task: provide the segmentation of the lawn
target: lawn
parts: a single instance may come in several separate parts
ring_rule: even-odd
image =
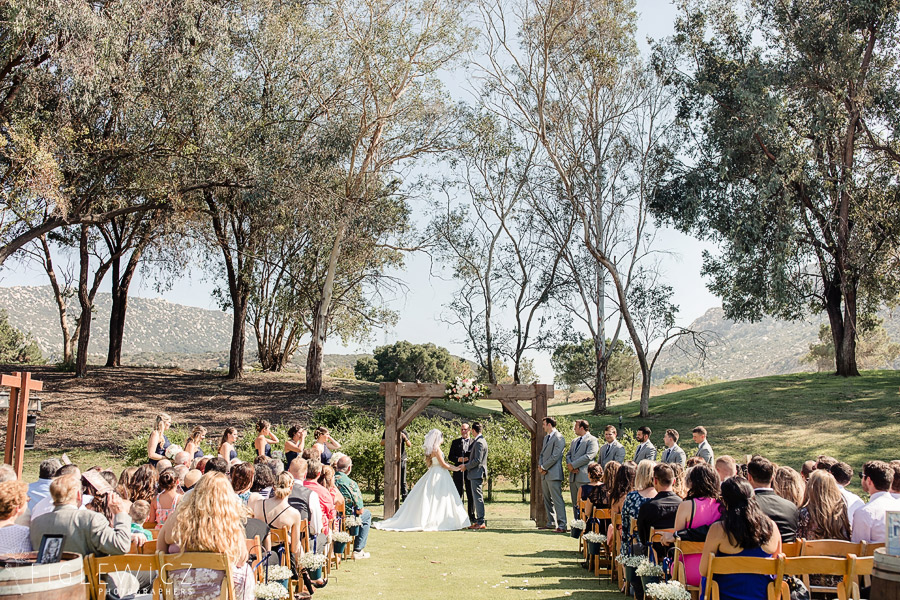
[[[489,529],[484,531],[428,532],[384,532],[372,529],[367,547],[372,556],[366,560],[344,562],[332,575],[328,586],[317,591],[315,598],[320,600],[378,598],[397,600],[443,600],[449,598],[488,597],[493,600],[569,598],[587,600],[617,599],[622,596],[608,581],[602,582],[579,566],[578,542],[570,536],[537,530],[528,518],[528,505],[517,501],[516,492],[500,492],[497,501],[487,505],[486,510]],[[382,507],[374,506],[373,513],[380,516]]]

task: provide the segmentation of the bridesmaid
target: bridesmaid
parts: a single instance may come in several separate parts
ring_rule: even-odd
[[[307,433],[305,429],[296,424],[290,427],[287,433],[288,438],[285,442],[285,453],[286,469],[289,469],[293,460],[300,456],[304,449]]]
[[[321,426],[314,431],[315,442],[313,445],[321,452],[321,461],[323,465],[329,465],[334,450],[340,449],[341,445],[330,436],[328,428]]]
[[[188,453],[194,459],[202,458],[205,455],[200,446],[200,444],[205,437],[207,432],[206,428],[198,425],[194,427],[184,447],[184,451]]]
[[[221,439],[219,448],[218,449],[218,455],[226,460],[230,465],[233,460],[237,458],[237,453],[234,447],[237,437],[237,430],[233,427],[228,427],[225,430]]]
[[[149,464],[155,467],[159,461],[165,459],[165,451],[171,444],[165,433],[171,426],[172,422],[171,417],[165,413],[161,413],[157,415],[154,428],[150,435],[147,446],[148,458]]]
[[[257,451],[257,456],[262,456],[271,457],[271,444],[276,444],[280,441],[271,431],[271,423],[266,420],[260,420],[256,426],[258,434],[254,442],[254,446]]]

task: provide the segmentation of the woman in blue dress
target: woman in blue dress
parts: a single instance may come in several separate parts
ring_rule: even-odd
[[[307,434],[306,430],[299,425],[295,424],[290,427],[287,433],[287,438],[284,445],[285,453],[285,459],[286,469],[289,469],[293,460],[300,456],[304,449],[305,441]]]
[[[194,427],[184,446],[184,451],[188,453],[194,459],[202,458],[204,454],[200,444],[205,437],[207,432],[206,428],[198,425]]]
[[[315,443],[312,445],[320,451],[322,464],[326,465],[330,464],[331,459],[333,452],[341,448],[340,444],[330,436],[328,428],[321,426],[314,431]]]
[[[237,453],[234,447],[237,437],[237,430],[233,427],[228,427],[225,430],[221,439],[218,451],[218,456],[223,457],[230,465],[233,460],[237,458]]]
[[[731,556],[768,558],[777,553],[781,545],[781,537],[775,524],[759,508],[751,486],[744,477],[737,476],[726,480],[721,486],[721,500],[724,507],[722,519],[712,524],[704,545],[700,567],[700,573],[708,573],[710,552],[718,557]],[[760,574],[739,573],[713,576],[721,600],[766,600],[767,588],[773,581],[772,577]],[[705,594],[706,577],[702,581],[701,597]]]
[[[165,450],[172,444],[164,433],[171,427],[172,421],[170,416],[165,413],[159,413],[156,418],[155,425],[150,435],[147,447],[149,465],[156,466],[159,461],[165,459]]]
[[[254,442],[254,446],[257,452],[257,456],[262,456],[271,457],[271,444],[276,444],[280,441],[271,431],[271,423],[266,420],[260,420],[256,426],[258,434]]]

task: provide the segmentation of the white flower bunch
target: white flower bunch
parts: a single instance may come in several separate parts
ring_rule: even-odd
[[[175,444],[170,444],[165,450],[165,457],[171,460],[174,460],[175,455],[183,451],[183,448]]]
[[[673,580],[663,583],[651,583],[646,586],[646,595],[656,600],[690,600],[691,596],[690,592],[686,590],[680,582]]]
[[[636,576],[657,577],[662,577],[664,574],[664,570],[658,564],[652,563],[645,557],[640,557],[644,560],[636,567]]]
[[[582,530],[586,528],[586,524],[584,520],[578,519],[570,522],[571,528],[572,529],[580,529]]]
[[[275,582],[257,584],[255,590],[255,597],[262,600],[281,600],[288,597],[288,591],[282,584]]]
[[[353,538],[348,532],[344,531],[334,531],[332,534],[332,541],[342,543],[349,543]]]
[[[299,561],[301,566],[305,568],[309,571],[324,567],[327,561],[327,557],[324,554],[309,552],[300,557]]]
[[[350,515],[345,517],[345,526],[347,527],[362,526],[362,521],[360,517],[354,515]]]
[[[648,560],[642,556],[631,556],[620,554],[615,559],[617,563],[621,564],[626,567],[637,568],[642,562]]]
[[[587,532],[583,534],[583,539],[588,542],[601,543],[606,543],[607,539],[607,536],[596,532]]]
[[[267,578],[270,580],[278,581],[291,578],[292,574],[290,567],[281,565],[271,565],[266,567]]]

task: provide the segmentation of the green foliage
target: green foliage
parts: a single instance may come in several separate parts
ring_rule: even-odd
[[[8,317],[5,311],[0,310],[0,364],[44,364],[45,360],[35,340],[29,335],[24,334],[9,323]]]
[[[341,379],[356,380],[355,369],[351,369],[350,367],[341,366],[331,370],[329,373],[329,376],[336,379]]]
[[[376,347],[373,358],[367,357],[359,360],[354,368],[354,372],[357,378],[372,381],[394,381],[398,380],[410,382],[418,381],[444,383],[451,381],[456,376],[454,369],[456,362],[447,349],[430,343],[422,344],[413,344],[407,341],[399,341],[394,344]]]
[[[688,385],[694,387],[703,386],[722,382],[724,379],[717,377],[705,377],[696,372],[690,372],[686,374],[682,374],[672,375],[668,377],[663,381],[663,385]]]
[[[592,393],[596,395],[597,354],[592,339],[583,338],[579,342],[562,344],[556,347],[551,357],[551,364],[556,374],[556,382],[566,386],[585,385]],[[633,376],[640,372],[633,348],[620,338],[614,346],[606,371],[608,391],[616,391],[627,388],[631,384]],[[607,346],[611,343],[608,339]]]
[[[510,373],[508,365],[500,358],[495,356],[492,361],[492,369],[497,384],[508,384],[513,383],[513,378]],[[489,383],[489,378],[487,370],[479,365],[477,372],[476,381],[483,383]]]
[[[900,354],[900,345],[891,341],[881,319],[877,319],[872,327],[859,335],[857,349],[857,361],[861,369],[874,369],[889,368],[891,364]],[[833,370],[835,361],[834,341],[830,325],[822,324],[819,331],[819,342],[810,344],[808,353],[800,359],[802,363],[815,364],[819,372]]]

